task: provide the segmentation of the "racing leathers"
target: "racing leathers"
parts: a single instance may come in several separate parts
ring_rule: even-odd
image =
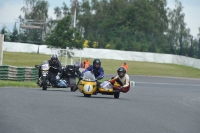
[[[119,91],[126,93],[130,90],[130,80],[128,75],[126,73],[125,76],[121,78],[117,75],[117,76],[109,81],[111,84],[114,84],[116,81],[119,85],[120,83],[120,87],[116,86],[113,86],[113,89]]]
[[[104,76],[104,71],[102,67],[101,66],[98,68],[97,68],[92,65],[90,65],[83,73],[83,74],[88,71],[92,71],[93,72],[96,79],[99,80],[103,78]]]
[[[51,60],[47,61],[49,62],[50,69],[49,70],[49,79],[51,84],[54,85],[55,85],[56,80],[56,76],[59,75],[57,74],[62,72],[62,67],[60,61],[58,60],[55,62],[54,62]]]

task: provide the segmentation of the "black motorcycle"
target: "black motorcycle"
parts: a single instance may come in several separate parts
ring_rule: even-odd
[[[52,82],[51,84],[50,79],[51,76],[49,70],[51,69],[49,68],[58,69],[56,68],[48,65],[50,64],[46,61],[45,61],[40,65],[35,65],[36,68],[38,68],[40,73],[41,73],[39,79],[37,83],[40,87],[42,87],[43,90],[47,90],[47,87],[50,86],[54,87],[59,88],[65,88],[70,87],[72,92],[73,90],[73,89],[76,85],[76,77],[78,77],[77,72],[76,74],[76,70],[74,66],[75,65],[67,65],[66,67],[62,68],[62,73],[57,75],[56,77],[56,79],[55,86],[52,86]],[[57,76],[58,76],[60,77],[57,78]]]
[[[65,80],[67,83],[67,87],[70,87],[71,89],[72,92],[73,90],[73,89],[76,85],[76,77],[78,77],[77,73],[76,75],[76,70],[74,66],[75,65],[67,65],[67,66],[63,68],[62,74],[61,78]]]
[[[42,74],[41,75],[38,80],[37,84],[41,87],[42,87],[43,90],[47,90],[47,86],[50,86],[49,77],[49,71],[50,67],[48,61],[44,61],[41,65],[36,65],[34,66],[40,70],[38,71]]]

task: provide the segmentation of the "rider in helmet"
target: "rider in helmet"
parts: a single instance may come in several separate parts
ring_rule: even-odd
[[[80,66],[79,62],[77,62],[74,64],[74,68],[77,75],[79,78],[81,75],[80,69],[79,71]]]
[[[56,77],[56,76],[60,76],[59,75],[62,71],[62,67],[60,61],[59,62],[58,58],[56,54],[52,54],[51,57],[51,59],[47,62],[49,62],[50,70],[49,68],[50,81],[53,86],[55,85]]]
[[[76,76],[80,77],[81,76],[81,72],[79,70],[80,66],[78,62],[77,62],[73,65],[68,65],[64,68],[62,70],[62,74],[61,72],[60,78],[65,79],[65,80],[69,78],[70,76],[74,77],[72,76]]]
[[[85,72],[90,71],[92,71],[93,72],[96,79],[99,80],[103,78],[104,76],[104,71],[102,67],[101,68],[101,63],[100,59],[94,59],[93,64],[94,65],[90,65],[82,74],[82,76]],[[75,86],[73,90],[76,91],[78,89],[77,85],[76,88]],[[78,84],[81,78],[80,78],[77,84]],[[97,84],[99,84],[98,81]]]
[[[118,75],[109,81],[113,84],[116,82],[121,85],[119,86],[121,87],[114,86],[113,89],[117,91],[126,93],[127,92],[130,90],[130,80],[128,74],[126,74],[126,71],[124,67],[119,67],[117,71]]]
[[[88,71],[92,71],[93,72],[96,79],[99,80],[103,78],[104,76],[104,71],[102,67],[101,68],[101,63],[100,59],[94,59],[93,64],[94,65],[90,65],[84,72],[84,73]]]

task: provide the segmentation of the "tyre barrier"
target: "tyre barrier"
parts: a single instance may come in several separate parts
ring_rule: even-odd
[[[21,67],[13,66],[3,65],[1,66],[0,67],[0,80],[6,80],[21,81],[32,81],[37,79],[38,77],[38,72],[37,68],[29,67]]]

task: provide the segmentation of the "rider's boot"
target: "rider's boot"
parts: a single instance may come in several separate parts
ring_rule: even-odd
[[[73,87],[73,92],[77,91],[78,87],[77,85]]]

